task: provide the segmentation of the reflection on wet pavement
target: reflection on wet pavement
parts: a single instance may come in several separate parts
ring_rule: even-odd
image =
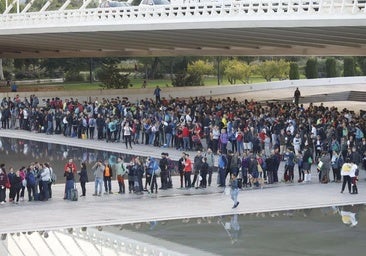
[[[52,231],[45,231],[1,234],[0,250],[1,256],[6,254],[13,255],[275,255],[357,255],[366,248],[364,244],[364,239],[366,232],[366,207],[362,204],[320,208],[246,214],[237,214],[224,216],[193,218],[188,218],[177,220],[157,221],[120,225],[74,228]]]

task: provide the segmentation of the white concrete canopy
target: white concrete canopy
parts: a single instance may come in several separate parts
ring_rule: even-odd
[[[256,1],[234,1],[228,5],[215,6],[206,4],[173,5],[162,8],[141,9],[140,7],[116,8],[82,8],[74,10],[64,10],[0,15],[0,58],[36,58],[130,56],[177,56],[181,55],[214,56],[244,55],[249,56],[303,56],[310,55],[337,56],[350,55],[361,56],[366,55],[366,22],[365,3],[360,4],[355,1],[324,0],[316,4],[305,0],[260,0]]]

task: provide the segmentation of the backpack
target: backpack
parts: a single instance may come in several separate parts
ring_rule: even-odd
[[[26,177],[28,187],[29,186],[33,186],[37,183],[36,182],[35,176],[33,172],[27,172]]]
[[[51,176],[51,181],[52,183],[56,183],[57,180],[57,176],[55,172],[54,172],[52,168],[50,168]]]
[[[168,170],[174,170],[175,169],[175,165],[173,160],[169,159],[168,160]]]

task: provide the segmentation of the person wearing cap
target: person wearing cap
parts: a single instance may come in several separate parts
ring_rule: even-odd
[[[167,153],[163,152],[161,155],[162,157],[159,163],[159,166],[161,170],[161,176],[160,174],[161,180],[161,185],[160,189],[164,189],[164,190],[168,188],[168,164]]]

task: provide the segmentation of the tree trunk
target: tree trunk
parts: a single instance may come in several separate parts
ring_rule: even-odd
[[[149,78],[153,80],[155,79],[155,76],[158,69],[158,65],[160,61],[158,57],[156,57],[155,56],[154,61],[151,68]]]
[[[3,71],[2,58],[0,58],[0,80],[4,80],[4,75]]]

